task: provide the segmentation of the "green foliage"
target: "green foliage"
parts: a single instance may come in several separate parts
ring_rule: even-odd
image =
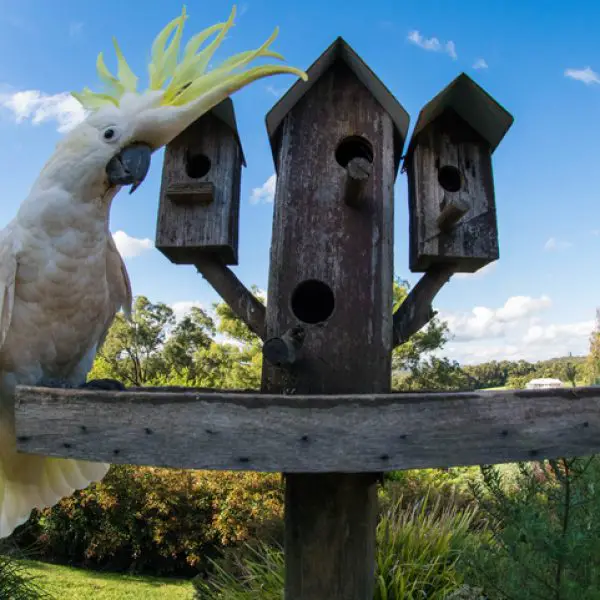
[[[55,560],[89,566],[105,566],[117,570],[150,571],[156,574],[193,572],[206,566],[206,558],[216,554],[216,549],[236,544],[274,530],[273,523],[281,520],[283,502],[281,480],[276,474],[201,472],[144,467],[112,466],[104,480],[66,498],[50,509],[44,511],[30,523],[30,535],[35,535],[41,545],[41,555]]]
[[[600,461],[595,457],[519,464],[517,477],[512,485],[507,484],[496,467],[482,468],[483,481],[474,485],[473,490],[482,510],[490,524],[490,538],[469,557],[470,581],[481,585],[491,600],[507,598],[511,599],[596,600],[600,599],[600,519]]]
[[[0,546],[0,598],[8,600],[43,600],[49,597],[45,591],[38,585],[37,580],[26,568],[19,559],[21,557],[21,553],[13,547],[12,543],[3,540]]]
[[[426,498],[405,510],[401,501],[395,503],[382,513],[377,529],[376,572],[376,587],[374,600],[415,600],[425,598],[441,600],[448,594],[461,588],[463,580],[456,566],[464,549],[474,543],[470,527],[475,514],[475,509],[461,510],[453,506],[444,507],[438,502],[431,504]],[[198,600],[236,600],[281,599],[283,595],[284,575],[284,561],[281,546],[261,543],[253,546],[245,545],[243,553],[238,552],[213,561],[213,571],[206,577],[199,577],[195,582]]]

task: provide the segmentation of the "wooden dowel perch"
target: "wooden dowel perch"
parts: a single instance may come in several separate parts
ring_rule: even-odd
[[[281,337],[274,337],[266,340],[263,346],[263,357],[275,366],[290,366],[298,360],[304,340],[305,332],[303,328],[298,326],[286,331]]]
[[[347,174],[344,194],[344,198],[347,205],[356,208],[360,207],[362,203],[364,190],[372,171],[372,164],[366,159],[358,157],[350,160],[346,167]]]
[[[448,201],[442,210],[437,220],[437,224],[441,232],[449,232],[467,212],[469,209],[469,205],[463,200],[457,198]]]
[[[236,315],[263,341],[266,337],[265,328],[265,308],[241,282],[231,270],[216,258],[203,258],[196,258],[195,266],[198,271],[231,308]]]
[[[442,287],[448,282],[453,273],[453,265],[439,265],[431,269],[423,275],[417,284],[409,293],[407,297],[394,314],[393,319],[393,343],[395,347],[404,343],[432,319],[435,315],[432,306],[433,300]]]

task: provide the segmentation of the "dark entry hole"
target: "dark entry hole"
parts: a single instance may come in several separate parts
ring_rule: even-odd
[[[459,170],[453,166],[445,165],[438,170],[438,182],[447,192],[455,192],[459,191],[462,185],[462,179]]]
[[[351,136],[342,140],[338,146],[335,153],[335,158],[339,165],[345,168],[352,159],[357,158],[363,158],[372,164],[373,160],[373,149],[371,144],[365,139],[359,136]]]
[[[193,154],[188,151],[186,154],[185,166],[187,175],[191,178],[197,179],[205,176],[209,173],[211,166],[211,162],[209,158],[202,154]]]
[[[291,300],[291,308],[293,313],[300,321],[310,324],[314,324],[323,322],[329,318],[333,312],[335,304],[334,294],[330,287],[326,284],[317,280],[308,280],[299,284],[293,292]]]

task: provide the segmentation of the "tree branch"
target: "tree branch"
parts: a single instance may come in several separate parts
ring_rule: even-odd
[[[393,319],[393,344],[395,348],[404,343],[432,319],[435,315],[432,305],[433,300],[442,287],[448,282],[454,271],[453,265],[439,265],[432,268],[424,274],[416,285],[409,293],[407,297],[394,314]]]
[[[251,331],[264,341],[266,336],[265,327],[265,308],[241,282],[232,271],[217,258],[207,258],[203,257],[196,259],[195,266],[198,271],[231,308],[234,313],[248,326]]]

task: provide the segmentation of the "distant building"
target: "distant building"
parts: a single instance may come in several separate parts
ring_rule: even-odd
[[[531,389],[554,388],[560,388],[564,387],[564,383],[560,379],[550,378],[537,378],[529,381],[526,385],[526,389]]]

